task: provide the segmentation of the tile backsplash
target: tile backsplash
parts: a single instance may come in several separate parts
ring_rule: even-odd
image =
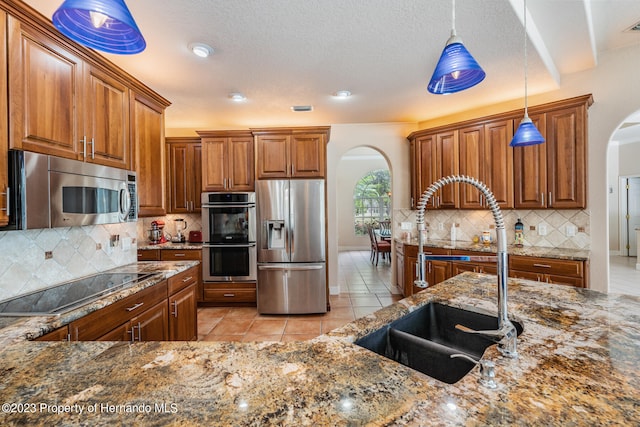
[[[524,225],[524,246],[552,247],[590,250],[590,219],[589,212],[585,210],[502,210],[507,234],[508,244],[514,243],[515,237],[514,227],[519,217]],[[425,224],[427,222],[428,238],[450,240],[450,230],[453,223],[458,224],[456,231],[456,240],[465,241],[472,241],[474,235],[479,235],[487,229],[495,240],[495,233],[493,216],[490,210],[436,210],[425,212]],[[416,211],[405,209],[396,209],[393,216],[395,235],[399,237],[405,230],[401,229],[401,222],[413,224],[410,231],[415,237],[417,234],[415,225],[416,219]]]
[[[0,301],[9,298],[96,273],[137,261],[136,248],[137,231],[135,223],[128,223],[64,228],[37,229],[24,231],[4,231],[0,233]],[[111,236],[119,236],[118,240],[111,245]]]

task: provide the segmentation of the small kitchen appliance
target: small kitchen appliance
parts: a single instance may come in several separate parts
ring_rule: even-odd
[[[193,230],[195,231],[190,231],[189,234],[188,241],[192,243],[202,243],[202,232],[198,230]]]
[[[155,220],[151,222],[151,229],[148,230],[149,234],[148,233],[149,240],[151,244],[161,244],[167,242],[167,240],[164,235],[164,231],[163,230],[165,225],[164,221],[160,220]]]
[[[175,233],[173,239],[172,237],[172,242],[175,243],[183,243],[187,240],[183,232],[186,230],[186,229],[188,225],[186,221],[182,218],[178,218],[174,220],[174,225]]]

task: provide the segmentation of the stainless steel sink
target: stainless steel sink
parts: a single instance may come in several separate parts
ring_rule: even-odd
[[[462,358],[451,358],[451,354],[465,354],[477,360],[481,358],[487,348],[496,343],[481,335],[470,334],[457,329],[456,324],[477,330],[496,330],[498,325],[498,317],[437,303],[429,303],[382,328],[356,341],[355,344],[444,382],[452,384],[463,378],[476,365],[469,360]],[[518,334],[522,333],[523,327],[519,322],[513,322]]]

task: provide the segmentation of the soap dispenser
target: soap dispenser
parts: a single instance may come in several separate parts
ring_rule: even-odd
[[[514,242],[515,246],[519,247],[523,247],[524,239],[524,226],[519,217],[517,221],[515,224],[515,240]]]
[[[451,243],[456,241],[456,225],[454,222],[451,227],[450,236]]]

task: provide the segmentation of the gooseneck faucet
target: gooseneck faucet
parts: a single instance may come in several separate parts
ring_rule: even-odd
[[[454,183],[465,183],[476,187],[484,196],[487,204],[493,215],[496,228],[497,252],[498,316],[498,329],[494,331],[475,331],[465,327],[457,328],[468,333],[479,334],[498,341],[500,351],[505,357],[517,358],[517,331],[507,315],[507,298],[508,260],[506,238],[503,215],[493,194],[485,184],[475,178],[462,175],[454,175],[441,178],[430,185],[423,193],[418,204],[417,222],[419,248],[417,264],[417,278],[414,283],[417,287],[426,288],[430,285],[425,281],[426,273],[426,261],[440,259],[436,256],[425,254],[423,248],[424,244],[423,237],[425,227],[424,218],[425,208],[430,198],[440,189],[446,185]]]

